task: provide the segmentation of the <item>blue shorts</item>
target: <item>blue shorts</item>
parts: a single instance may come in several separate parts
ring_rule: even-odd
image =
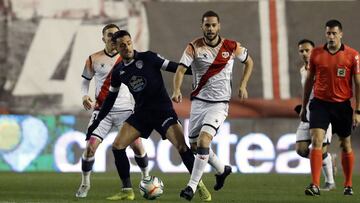
[[[132,126],[140,132],[142,138],[148,138],[154,129],[161,135],[162,139],[166,139],[166,133],[169,127],[175,124],[179,123],[177,115],[174,109],[169,109],[165,110],[156,110],[158,111],[150,110],[143,110],[135,111],[125,122],[129,123]]]

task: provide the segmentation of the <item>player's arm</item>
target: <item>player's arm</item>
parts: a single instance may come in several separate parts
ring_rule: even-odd
[[[182,97],[181,88],[183,82],[183,78],[186,72],[189,68],[185,67],[183,64],[179,64],[179,65],[173,79],[173,89],[172,100],[177,103],[178,103],[182,101]]]
[[[171,97],[174,102],[178,103],[182,101],[182,97],[181,88],[183,82],[183,78],[186,73],[190,70],[191,70],[190,66],[194,60],[195,52],[194,46],[190,43],[186,48],[180,60],[180,64],[177,66],[175,76],[174,74],[173,83],[173,92],[172,97]]]
[[[250,78],[253,68],[253,61],[251,57],[248,53],[247,49],[245,47],[241,47],[239,43],[237,43],[237,47],[235,51],[235,55],[240,61],[240,62],[244,64],[244,69],[243,74],[241,78],[240,83],[238,94],[238,95],[240,99],[244,99],[248,98],[247,85],[248,81]]]
[[[91,57],[90,55],[89,57],[86,61],[84,69],[82,75],[81,91],[82,95],[82,102],[85,110],[89,110],[92,108],[93,104],[90,96],[88,95],[90,82],[92,78],[94,75],[94,70],[92,66],[92,62]]]
[[[96,129],[101,121],[102,120],[103,120],[110,111],[114,104],[118,94],[121,84],[120,80],[119,79],[120,76],[118,71],[113,71],[111,77],[111,84],[109,90],[109,92],[96,118],[93,122],[88,128],[87,135],[87,139],[90,135],[91,137],[92,132]]]
[[[165,71],[174,73],[176,72],[179,65],[177,62],[171,61],[167,59],[166,59],[158,54],[154,53],[153,53],[154,55],[152,60],[154,61],[157,67],[160,67],[160,69]],[[190,67],[185,73],[187,75],[192,75],[192,72]]]
[[[307,75],[305,80],[303,96],[302,108],[300,112],[300,117],[302,121],[307,122],[308,122],[307,118],[306,117],[306,107],[309,101],[309,99],[311,92],[313,88],[314,81],[315,75],[315,70],[314,65],[310,61],[310,67],[308,71],[307,70]],[[311,58],[309,59],[311,60]]]
[[[360,116],[359,112],[360,108],[360,68],[359,59],[359,55],[356,55],[355,58],[355,65],[354,70],[355,68],[354,75],[355,93],[355,101],[356,99],[355,107],[355,111],[353,119],[353,122],[354,126],[358,126],[360,123]]]

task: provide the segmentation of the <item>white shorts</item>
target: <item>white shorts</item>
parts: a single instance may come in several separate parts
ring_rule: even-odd
[[[212,136],[215,136],[217,130],[222,124],[226,118],[228,114],[228,107],[229,107],[228,103],[223,102],[215,103],[211,103],[198,100],[194,99],[191,104],[191,108],[189,126],[189,139],[190,143],[196,143],[201,129],[204,125],[209,126],[215,130]]]
[[[123,124],[123,122],[134,112],[131,110],[127,110],[125,111],[113,112],[109,112],[107,116],[103,119],[95,130],[94,130],[92,135],[98,137],[102,141],[110,131],[113,127],[117,127],[119,130]],[[92,124],[99,112],[98,110],[93,111],[93,112],[89,122],[88,127]]]
[[[301,121],[296,132],[296,141],[311,141],[311,137],[309,127],[309,122],[305,122]],[[332,127],[330,123],[329,126],[326,132],[323,142],[323,144],[329,144],[331,143],[332,135]]]

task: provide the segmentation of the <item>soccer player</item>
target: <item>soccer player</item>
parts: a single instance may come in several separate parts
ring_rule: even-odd
[[[90,81],[94,76],[96,89],[95,93],[96,101],[89,124],[90,126],[97,116],[107,94],[110,81],[111,72],[115,63],[121,62],[121,58],[115,49],[114,45],[111,40],[111,38],[115,32],[119,31],[119,27],[114,24],[108,24],[103,28],[102,33],[103,35],[102,40],[105,45],[104,49],[89,56],[86,62],[82,75],[83,79],[81,89],[83,96],[83,105],[86,110],[89,110],[93,108],[93,103],[88,93]],[[82,182],[76,194],[76,197],[85,198],[90,188],[90,175],[95,159],[95,154],[99,145],[112,128],[113,127],[120,127],[127,118],[133,113],[134,105],[134,101],[126,85],[122,85],[120,89],[114,105],[110,112],[99,125],[99,127],[86,137],[86,147],[81,158],[82,162]],[[140,138],[135,140],[130,145],[135,154],[135,159],[142,172],[142,178],[149,175],[148,162],[148,158],[143,146]],[[124,191],[121,195],[121,199],[134,199],[134,192],[128,188],[127,185],[124,185]],[[117,142],[118,136],[114,142]]]
[[[325,26],[325,31],[326,45],[314,48],[310,57],[309,70],[304,86],[303,107],[307,106],[312,89],[314,92],[314,97],[310,102],[309,111],[310,109],[310,132],[312,139],[312,147],[310,151],[310,158],[312,182],[305,190],[306,195],[316,196],[320,195],[319,185],[322,162],[322,144],[326,130],[331,122],[333,132],[339,136],[342,151],[341,160],[345,179],[343,195],[353,195],[352,181],[352,177],[354,162],[354,155],[351,144],[351,131],[353,127],[358,126],[360,119],[360,77],[359,54],[355,49],[343,44],[341,40],[343,35],[341,23],[337,20],[329,20]],[[354,115],[350,100],[353,95],[352,85],[353,79],[355,86],[355,95],[356,101]],[[304,121],[307,113],[304,108],[302,108],[300,115]]]
[[[129,168],[129,162],[125,150],[128,145],[140,137],[144,138],[148,138],[154,129],[161,134],[162,139],[167,139],[172,143],[179,153],[182,160],[189,172],[193,170],[194,156],[186,144],[185,141],[182,127],[165,88],[160,69],[172,72],[175,72],[178,64],[163,58],[151,51],[143,52],[138,52],[133,49],[133,43],[130,35],[125,29],[117,32],[113,35],[112,40],[116,45],[117,50],[123,58],[122,62],[116,65],[111,77],[111,82],[108,95],[97,117],[88,129],[88,134],[92,133],[100,122],[107,114],[110,110],[117,96],[122,83],[127,85],[135,100],[135,105],[134,112],[124,123],[113,145],[113,151],[115,158],[115,163],[120,177],[123,183],[127,188],[131,188]],[[200,198],[204,201],[211,201],[211,195],[203,183],[199,184]]]
[[[331,154],[327,152],[327,147],[331,142],[332,134],[331,123],[326,132],[326,136],[324,137],[322,151],[323,149],[323,155],[322,168],[325,179],[325,185],[320,190],[329,191],[335,189],[335,184],[333,174],[333,170],[332,159]],[[301,121],[296,132],[296,151],[300,156],[305,158],[309,158],[309,154],[310,152],[309,147],[311,142],[311,138],[309,128],[309,115],[308,106],[305,107],[307,111],[306,120]],[[301,83],[303,87],[305,82],[305,81],[309,67],[309,60],[311,51],[314,47],[314,43],[310,40],[306,39],[303,39],[298,42],[298,51],[299,55],[303,61],[303,65],[300,69],[301,79]],[[311,92],[310,101],[313,97],[313,92]]]
[[[218,14],[213,11],[206,11],[202,17],[202,26],[203,36],[189,43],[184,52],[174,78],[174,84],[172,100],[176,102],[181,102],[182,96],[180,89],[183,81],[183,77],[186,70],[191,68],[193,73],[194,89],[191,95],[191,107],[189,133],[189,138],[192,150],[196,152],[194,167],[189,181],[186,188],[180,192],[180,196],[190,201],[192,199],[207,162],[216,169],[216,183],[213,190],[219,190],[223,187],[225,179],[231,172],[231,166],[225,166],[211,149],[210,144],[218,129],[228,115],[228,103],[231,97],[231,83],[233,63],[235,58],[239,59],[241,63],[245,64],[244,72],[240,84],[238,95],[241,99],[246,99],[248,95],[246,87],[253,68],[253,61],[246,48],[241,46],[239,42],[220,37],[219,33],[220,29],[220,22]]]

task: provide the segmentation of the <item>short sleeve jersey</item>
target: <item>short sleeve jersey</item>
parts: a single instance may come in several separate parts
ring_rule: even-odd
[[[126,64],[122,61],[121,63],[117,64],[112,74],[111,83],[111,88],[118,88],[122,83],[127,85],[135,100],[135,111],[142,110],[162,110],[173,109],[172,103],[165,88],[162,76],[160,69],[164,66],[165,60],[157,54],[153,52],[149,51],[145,52],[140,52],[134,51],[134,59],[130,63]]]
[[[101,107],[108,93],[109,88],[111,79],[111,72],[115,64],[120,62],[121,58],[119,54],[110,55],[103,50],[90,55],[86,61],[84,69],[82,75],[83,78],[90,80],[95,76],[95,97],[96,99],[95,110],[99,110]],[[134,101],[127,87],[123,85],[120,90],[117,98],[111,111],[133,110],[134,105]]]
[[[230,100],[231,96],[231,90],[232,70],[235,56],[242,62],[246,61],[248,57],[247,49],[241,47],[239,43],[235,41],[221,38],[216,46],[211,46],[206,44],[204,38],[198,38],[190,43],[186,48],[180,60],[180,63],[187,67],[191,66],[193,77],[193,91],[191,94],[191,98],[214,102],[226,102]]]
[[[342,102],[347,100],[352,97],[352,79],[354,74],[360,74],[359,60],[359,56],[358,52],[354,49],[346,45],[342,45],[339,51],[333,54],[328,51],[326,43],[324,46],[314,48],[310,57],[310,70],[315,72],[314,95],[317,98],[325,101],[334,102]]]

